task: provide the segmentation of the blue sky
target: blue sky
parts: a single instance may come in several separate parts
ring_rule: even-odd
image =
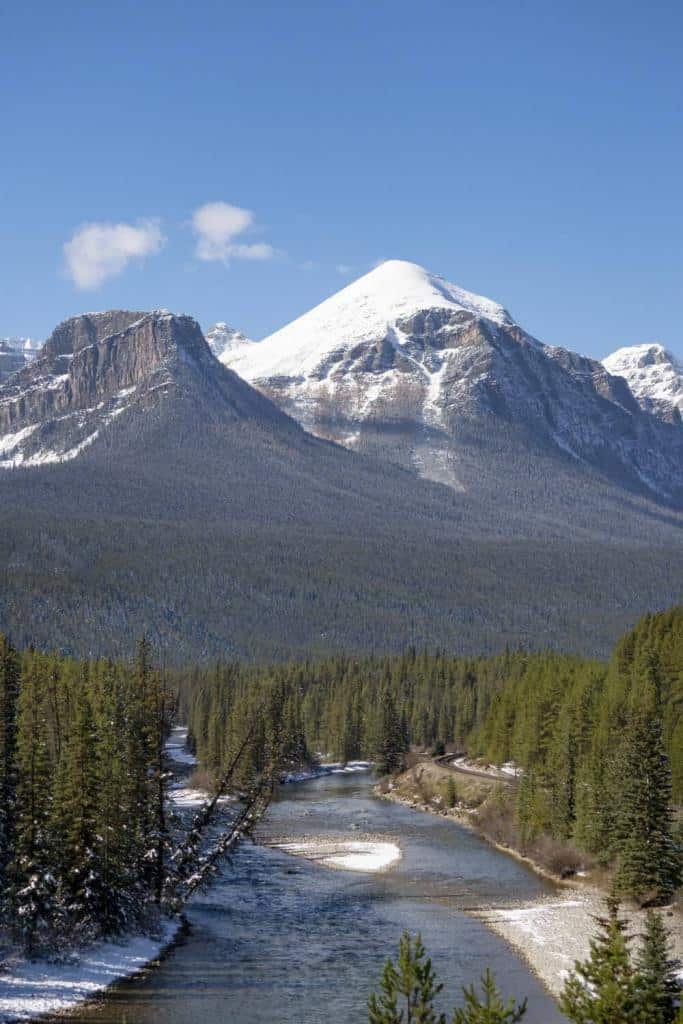
[[[0,108],[3,144],[0,178],[1,277],[0,334],[46,335],[57,321],[76,312],[114,307],[165,307],[194,314],[204,326],[225,319],[255,337],[263,337],[386,257],[409,258],[466,287],[501,301],[526,328],[543,340],[599,356],[621,345],[657,339],[682,356],[681,297],[683,290],[683,4],[672,2],[433,2],[215,2],[59,3],[4,4],[0,17]]]

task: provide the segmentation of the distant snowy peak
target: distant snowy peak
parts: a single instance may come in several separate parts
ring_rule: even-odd
[[[29,357],[35,355],[42,345],[41,341],[25,337],[6,337],[0,339],[0,346],[5,346],[14,350],[24,352]]]
[[[0,382],[5,380],[35,357],[42,343],[30,338],[16,337],[0,338]]]
[[[683,412],[683,365],[659,343],[652,343],[620,348],[602,361],[609,374],[625,378],[632,392],[644,410],[670,422],[682,422]]]
[[[252,344],[251,340],[240,331],[231,327],[226,322],[217,322],[205,334],[206,341],[218,360],[225,362],[236,349]]]
[[[477,318],[500,325],[513,323],[507,311],[498,303],[465,290],[413,263],[397,260],[390,260],[381,264],[310,311],[259,343],[235,350],[229,365],[249,380],[260,380],[272,377],[306,375],[315,372],[331,353],[351,350],[360,343],[379,341],[396,331],[396,342],[400,344],[401,325],[422,312],[438,310],[460,318],[462,323]]]

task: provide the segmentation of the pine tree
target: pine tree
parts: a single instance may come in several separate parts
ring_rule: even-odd
[[[135,849],[131,839],[131,827],[126,814],[127,800],[131,779],[125,757],[126,749],[124,742],[127,730],[127,702],[125,689],[111,664],[104,669],[102,695],[97,721],[97,750],[98,830],[100,846],[103,898],[101,909],[101,928],[105,935],[116,934],[137,923],[138,911],[138,880],[134,874]]]
[[[99,800],[99,775],[96,758],[96,740],[91,705],[82,687],[76,692],[73,723],[63,745],[55,779],[51,826],[53,857],[57,862],[60,899],[62,903],[66,926],[74,936],[80,939],[92,938],[99,933],[103,906],[106,900],[102,874],[101,851],[102,838],[97,827]]]
[[[33,955],[51,940],[53,928],[57,918],[55,895],[54,861],[49,832],[51,797],[51,768],[48,755],[43,695],[36,659],[31,657],[23,672],[17,710],[17,765],[18,771],[15,855],[10,871],[12,882],[11,903],[14,913],[12,923],[28,954]]]
[[[681,881],[681,862],[680,851],[673,838],[673,815],[671,805],[671,772],[662,741],[661,721],[656,708],[637,711],[626,739],[624,763],[621,814],[618,826],[618,844],[619,860],[617,883],[619,890],[641,902],[649,901],[664,902],[669,899]]]
[[[407,932],[400,939],[397,965],[389,958],[385,965],[380,982],[380,993],[371,995],[368,1002],[368,1024],[446,1024],[446,1016],[434,1010],[434,1001],[443,988],[436,980],[431,961],[427,956],[420,935],[413,942]]]
[[[641,948],[636,956],[637,984],[638,1024],[672,1024],[676,1020],[677,1012],[676,1008],[680,994],[677,978],[677,972],[680,966],[679,962],[671,959],[668,954],[668,936],[661,915],[651,909],[647,914],[645,932],[643,936]]]
[[[527,999],[518,1005],[513,998],[505,1005],[497,987],[493,973],[488,968],[481,979],[482,999],[478,996],[473,985],[463,989],[465,1000],[465,1006],[454,1011],[453,1024],[519,1024],[526,1015],[527,1007]]]
[[[0,892],[9,883],[6,874],[8,865],[12,858],[16,820],[16,798],[17,776],[15,759],[16,755],[17,704],[19,692],[20,668],[17,653],[6,638],[0,634]]]
[[[631,958],[630,941],[624,920],[619,916],[619,903],[615,896],[610,896],[606,901],[608,914],[597,918],[598,934],[590,941],[590,956],[585,962],[577,962],[565,985],[560,1000],[560,1010],[576,1024],[639,1024],[637,990],[637,982]]]
[[[401,725],[401,717],[397,712],[395,704],[390,692],[386,690],[380,698],[380,733],[377,754],[378,770],[383,774],[392,774],[401,770],[403,763],[403,754],[405,750],[405,739]]]

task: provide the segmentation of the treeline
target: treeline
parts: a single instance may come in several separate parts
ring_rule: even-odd
[[[640,898],[669,896],[680,879],[680,852],[674,841],[671,804],[683,800],[683,608],[645,617],[618,645],[608,664],[557,654],[510,651],[493,658],[467,658],[410,650],[400,656],[352,658],[339,656],[322,661],[263,667],[223,664],[182,677],[181,698],[200,760],[209,769],[216,772],[234,747],[260,696],[276,685],[286,694],[287,719],[300,752],[316,751],[343,760],[372,758],[383,772],[396,772],[409,748],[460,750],[497,764],[514,761],[522,769],[514,811],[523,844],[542,833],[573,844],[603,864],[619,864],[623,891]]]
[[[4,938],[22,945],[31,956],[68,943],[85,943],[101,937],[154,928],[162,914],[175,913],[195,888],[210,875],[219,859],[250,828],[267,803],[279,764],[281,708],[274,693],[258,710],[251,727],[246,724],[240,747],[215,784],[215,800],[185,824],[174,814],[169,794],[171,771],[165,745],[178,703],[167,678],[153,665],[148,644],[142,640],[132,664],[104,660],[84,661],[30,650],[21,654],[0,634],[0,924]],[[242,799],[216,830],[217,797],[228,789],[239,791]],[[252,752],[258,744],[258,769]]]
[[[3,918],[30,953],[43,948],[57,935],[81,942],[143,925],[151,903],[161,900],[169,835],[165,795],[166,779],[164,744],[173,708],[161,675],[150,667],[147,646],[143,644],[133,667],[101,661],[86,662],[30,651],[20,655],[0,636],[0,871]]]

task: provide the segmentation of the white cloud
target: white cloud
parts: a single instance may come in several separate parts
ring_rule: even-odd
[[[192,216],[192,227],[197,238],[196,255],[199,260],[229,262],[230,259],[241,259],[261,261],[275,257],[275,249],[269,243],[246,243],[235,240],[254,225],[254,216],[252,211],[234,206],[225,202],[218,201],[207,203],[196,209]]]
[[[144,219],[134,224],[88,223],[81,226],[63,248],[67,272],[76,286],[81,289],[94,289],[102,285],[105,280],[120,273],[133,260],[139,260],[160,250],[165,242],[158,219]]]
[[[351,274],[354,270],[353,266],[345,264],[337,264],[336,269],[337,273],[344,276]]]

